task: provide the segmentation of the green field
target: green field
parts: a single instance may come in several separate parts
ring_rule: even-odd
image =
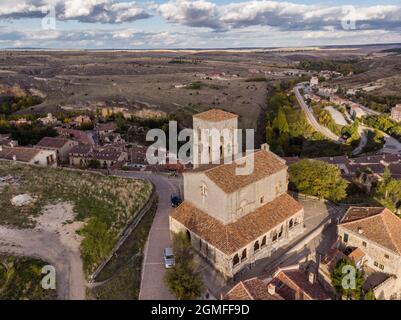
[[[81,253],[86,274],[90,274],[103,259],[108,255],[118,239],[119,235],[148,200],[152,192],[152,185],[146,181],[113,177],[105,177],[101,175],[92,173],[73,171],[62,169],[42,168],[0,161],[0,177],[11,175],[20,178],[20,184],[6,186],[0,194],[0,220],[2,225],[7,225],[11,227],[32,228],[36,225],[32,217],[40,215],[45,205],[61,202],[69,202],[73,204],[77,220],[85,222],[85,226],[78,231],[84,238],[81,245]],[[27,193],[36,198],[35,202],[27,206],[19,207],[13,206],[10,201],[15,195]]]
[[[43,289],[41,285],[41,281],[44,276],[41,272],[46,263],[36,259],[21,257],[13,257],[2,255],[0,255],[0,300],[48,300],[56,298],[56,291],[51,289],[47,290]]]

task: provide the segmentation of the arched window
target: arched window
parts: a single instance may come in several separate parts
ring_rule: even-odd
[[[268,237],[265,236],[262,238],[261,247],[264,247],[266,244],[266,238]]]
[[[281,226],[280,231],[278,235],[278,238],[281,238],[283,234],[283,226]]]
[[[278,231],[273,231],[272,236],[272,240],[273,242],[277,240],[278,237],[277,232]]]
[[[290,229],[294,226],[294,222],[293,219],[290,219],[289,223],[289,227]]]
[[[240,261],[239,262],[239,258],[238,254],[236,254],[233,259],[233,266],[237,265]]]
[[[247,259],[247,251],[245,248],[242,252],[241,258],[241,262]]]
[[[260,248],[259,241],[256,241],[254,244],[254,252],[257,252]]]

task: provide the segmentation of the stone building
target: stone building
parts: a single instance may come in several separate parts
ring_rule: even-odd
[[[8,160],[27,163],[30,164],[42,166],[55,167],[57,166],[57,159],[55,151],[47,150],[43,150],[34,148],[26,147],[11,147],[0,145],[0,159],[4,160]]]
[[[397,104],[396,106],[391,109],[391,118],[395,121],[400,122],[401,120],[401,104]]]
[[[367,281],[369,281],[369,276],[373,282],[371,286],[377,299],[401,298],[400,292],[401,286],[400,280],[401,274],[401,219],[389,210],[381,207],[350,207],[338,227],[338,235],[339,241],[338,246],[357,267],[363,270]]]
[[[38,143],[38,144],[34,147],[39,149],[55,151],[57,155],[57,162],[60,163],[68,163],[69,161],[69,153],[74,146],[78,145],[78,142],[76,141],[64,138],[56,137],[43,137]]]
[[[304,210],[300,204],[287,194],[288,179],[287,174],[287,167],[282,159],[270,152],[266,145],[262,150],[258,150],[238,160],[242,161],[253,161],[253,171],[246,175],[238,175],[236,170],[239,166],[236,162],[213,165],[201,165],[191,171],[184,171],[184,196],[185,200],[170,216],[170,230],[174,233],[185,232],[195,249],[202,255],[219,271],[227,278],[232,277],[245,267],[255,264],[257,260],[268,257],[275,251],[288,243],[303,231]],[[231,129],[236,118],[226,123]],[[194,121],[198,121],[199,116],[194,116]]]
[[[222,158],[228,158],[235,154],[238,152],[236,131],[238,128],[238,115],[218,109],[212,109],[205,112],[200,113],[193,116],[194,144],[194,157],[193,162],[195,168],[202,164],[205,164],[220,160]],[[217,142],[213,143],[215,138]]]

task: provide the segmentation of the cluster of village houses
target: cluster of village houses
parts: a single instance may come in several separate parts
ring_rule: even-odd
[[[211,164],[201,163],[202,154],[194,158],[193,168],[183,171],[183,189],[184,201],[169,215],[171,233],[183,232],[197,252],[227,279],[231,279],[245,270],[270,257],[275,253],[305,234],[303,206],[288,193],[288,165],[298,159],[294,158],[282,159],[269,150],[269,146],[265,144],[251,155],[254,163],[252,173],[238,176],[236,163],[212,164],[217,159],[223,159],[226,148],[217,148],[218,152],[209,154]],[[366,289],[372,290],[377,299],[401,299],[401,220],[387,209],[378,207],[350,207],[337,225],[337,239],[322,258],[280,268],[272,274],[261,274],[257,277],[240,281],[222,295],[221,299],[314,300],[338,298],[331,283],[330,275],[340,259],[345,258],[364,273]],[[124,143],[114,137],[116,126],[113,122],[96,124],[94,131],[99,142],[95,143],[85,132],[72,128],[57,127],[59,137],[45,137],[37,145],[30,147],[20,147],[7,136],[0,136],[0,159],[4,159],[46,166],[56,166],[60,163],[85,168],[93,158],[98,160],[102,167],[112,167],[129,159]],[[337,165],[343,175],[351,177],[358,170],[370,167],[372,174],[380,175],[386,166],[395,174],[401,174],[401,155],[382,155],[349,159],[345,157],[321,158],[321,160]],[[238,115],[218,109],[213,109],[193,116],[194,130],[213,129],[232,132],[229,143],[231,150],[237,150],[234,131],[238,128]],[[194,141],[199,147],[203,141]],[[48,115],[49,122],[53,116]]]
[[[67,125],[61,123],[52,114],[48,114],[46,117],[37,119],[45,125],[54,127],[58,133],[58,137],[44,137],[35,146],[18,146],[18,142],[14,140],[8,135],[0,135],[0,159],[11,160],[44,166],[49,166],[53,167],[62,165],[83,168],[87,167],[95,160],[100,168],[113,168],[120,167],[126,163],[129,159],[129,154],[133,155],[135,151],[127,152],[126,144],[120,134],[116,133],[117,126],[115,122],[97,123],[93,130],[89,133],[77,128],[83,124],[92,122],[91,117],[84,115],[80,115],[76,117]],[[28,122],[26,119],[20,119],[15,121],[14,125],[20,125]]]
[[[236,174],[237,164],[223,162],[219,164],[211,164],[217,159],[227,159],[222,148],[219,154],[213,153],[209,155],[210,164],[204,164],[194,157],[194,169],[183,172],[184,186],[184,202],[170,214],[170,232],[175,233],[181,232],[185,234],[195,250],[222,275],[227,279],[233,279],[244,270],[248,269],[269,258],[276,251],[283,248],[304,235],[304,207],[288,193],[288,169],[286,161],[270,151],[266,144],[251,154],[243,157],[253,157],[254,169],[249,175],[240,175]],[[366,291],[371,290],[377,299],[400,299],[401,253],[401,220],[393,213],[382,207],[355,207],[349,207],[337,225],[337,238],[321,259],[302,260],[297,264],[280,268],[272,274],[261,274],[257,277],[239,281],[229,291],[222,293],[222,299],[283,300],[322,300],[338,298],[331,282],[331,275],[339,259],[345,259],[362,271],[365,279],[364,287]],[[215,109],[195,115],[193,125],[195,130],[207,129],[236,130],[238,123],[238,115]],[[228,143],[235,150],[235,139]],[[202,145],[202,141],[194,141],[195,144]]]
[[[360,118],[372,114],[378,115],[379,113],[369,109],[359,103],[354,102],[348,99],[342,98],[336,94],[339,88],[324,87],[319,84],[319,76],[312,76],[310,82],[310,86],[313,90],[313,92],[305,94],[305,98],[310,100],[316,103],[323,102],[330,102],[334,105],[346,107],[347,117],[351,116],[355,119],[356,118]],[[401,120],[401,104],[397,104],[391,109],[390,118],[395,121],[400,122]],[[347,91],[347,95],[355,95],[355,90],[351,89]]]

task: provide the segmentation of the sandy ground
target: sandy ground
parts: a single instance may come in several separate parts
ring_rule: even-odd
[[[72,222],[74,219],[74,213],[72,204],[63,202],[44,207],[42,215],[36,218],[37,226],[33,229],[11,229],[0,225],[0,252],[24,256],[29,256],[42,259],[55,267],[56,271],[56,286],[59,299],[78,300],[85,299],[86,283],[79,247],[82,239],[75,232],[82,226],[82,222]]]

